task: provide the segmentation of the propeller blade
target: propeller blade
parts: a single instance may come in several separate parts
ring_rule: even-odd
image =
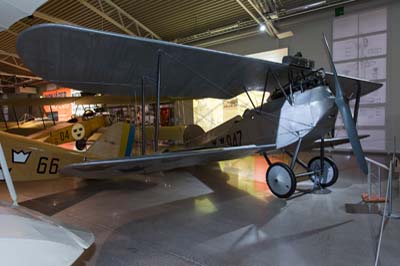
[[[368,172],[368,167],[360,141],[358,137],[358,133],[349,107],[347,103],[345,102],[342,89],[338,78],[336,69],[333,60],[332,56],[325,34],[323,34],[325,45],[329,59],[330,65],[333,73],[335,85],[335,89],[336,93],[335,102],[341,114],[345,128],[351,144],[353,151],[357,159],[360,168],[366,175]]]

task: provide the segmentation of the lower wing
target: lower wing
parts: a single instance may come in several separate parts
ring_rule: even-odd
[[[324,147],[331,147],[348,143],[350,142],[348,137],[337,137],[333,138],[330,138],[324,139]],[[320,148],[320,146],[321,140],[319,139],[314,142],[313,148]],[[369,137],[369,135],[359,135],[359,140]]]
[[[131,158],[116,159],[108,160],[103,160],[72,164],[64,167],[61,171],[63,175],[80,177],[85,178],[106,178],[119,175],[126,173],[146,173],[170,170],[178,168],[204,164],[211,162],[235,159],[244,157],[253,154],[277,148],[275,144],[269,144],[267,145],[251,145],[230,147],[201,149],[197,150],[187,150],[140,156]]]

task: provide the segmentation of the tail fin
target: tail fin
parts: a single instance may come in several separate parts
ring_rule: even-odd
[[[191,146],[195,144],[196,142],[196,138],[200,138],[201,136],[205,134],[205,132],[200,126],[192,124],[193,125],[188,125],[184,131],[183,136],[183,141],[186,146]]]
[[[93,157],[97,157],[110,159],[111,158],[126,157],[131,155],[132,150],[134,141],[135,129],[133,125],[127,122],[118,122],[110,126],[102,129],[98,131],[101,135],[99,139],[89,148],[87,152],[88,156],[92,155]]]

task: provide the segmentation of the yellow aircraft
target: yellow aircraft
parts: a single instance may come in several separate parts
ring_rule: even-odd
[[[0,100],[0,106],[8,106],[11,110],[16,118],[17,114],[16,113],[15,107],[20,106],[38,106],[39,110],[42,115],[42,118],[34,118],[33,116],[29,116],[29,119],[25,119],[13,122],[7,122],[1,107],[0,110],[4,126],[4,131],[11,133],[26,136],[37,133],[45,129],[56,125],[56,121],[48,118],[43,118],[43,113],[42,106],[54,106],[58,105],[67,104],[79,99],[81,97],[69,97],[67,98],[41,98],[9,99],[4,99]],[[26,118],[26,113],[23,117]]]
[[[82,117],[76,117],[67,122],[58,122],[41,119],[36,119],[14,127],[7,129],[7,132],[25,136],[31,139],[39,140],[48,143],[58,145],[70,142],[76,141],[76,148],[82,150],[85,148],[87,139],[100,128],[104,127],[111,124],[109,116],[101,114],[97,114],[91,110],[86,110]],[[135,101],[135,97],[115,96],[85,96],[83,97],[45,98],[23,99],[12,99],[0,100],[0,106],[5,105],[12,106],[13,110],[15,106],[27,105],[38,106],[50,106],[66,104],[73,102],[77,105],[89,105],[93,104],[112,105],[119,105],[123,106],[132,105]],[[170,132],[175,128],[168,129],[166,127],[161,134],[160,139],[173,139]],[[164,97],[161,102],[170,102],[174,100],[172,97]],[[178,136],[182,135],[182,128],[177,128]],[[153,134],[154,129],[149,128],[147,134]],[[146,102],[150,102],[154,99],[147,97]],[[52,123],[49,128],[49,123]],[[7,121],[5,123],[7,128]]]
[[[98,115],[100,116],[95,116],[88,119],[84,119],[80,118],[73,122],[63,122],[49,128],[41,131],[35,134],[28,136],[28,138],[44,141],[44,142],[57,145],[63,144],[68,142],[77,141],[76,147],[81,150],[85,147],[83,142],[78,142],[88,138],[95,132],[100,128],[107,126],[111,123],[107,115]]]
[[[74,163],[83,162],[87,160],[113,158],[129,156],[131,153],[133,142],[133,133],[134,129],[132,125],[126,122],[118,122],[105,129],[101,137],[85,152],[74,151],[65,149],[52,144],[42,142],[17,135],[4,132],[0,132],[0,141],[4,151],[7,162],[14,180],[17,181],[51,179],[60,177],[59,170],[65,166]],[[0,170],[0,177],[2,178]]]

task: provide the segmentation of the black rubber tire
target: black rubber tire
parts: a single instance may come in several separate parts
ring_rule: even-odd
[[[332,169],[333,173],[333,175],[329,182],[319,184],[324,188],[329,187],[333,185],[337,182],[338,176],[338,169],[336,165],[333,160],[327,157],[324,157],[324,165],[327,164]],[[316,169],[311,169],[311,165],[316,161],[320,161],[320,157],[318,156],[313,158],[309,161],[308,166],[309,171],[312,171]],[[313,175],[311,175],[309,176],[310,180],[314,182],[314,178]]]
[[[80,151],[84,150],[86,147],[87,143],[86,139],[80,139],[82,140],[77,140],[75,143],[75,147]]]
[[[295,192],[297,183],[295,175],[292,169],[286,164],[281,162],[277,162],[270,165],[266,173],[266,181],[271,192],[276,196],[280,198],[288,198]],[[273,176],[269,176],[273,173],[272,170],[277,168],[276,167],[280,167],[282,170],[286,171],[287,174],[290,179],[289,181],[289,185],[287,186],[288,190],[287,192],[281,193],[280,193],[274,189],[274,184],[272,184],[273,180],[272,181]],[[275,182],[278,182],[277,178],[276,180],[275,178]]]

